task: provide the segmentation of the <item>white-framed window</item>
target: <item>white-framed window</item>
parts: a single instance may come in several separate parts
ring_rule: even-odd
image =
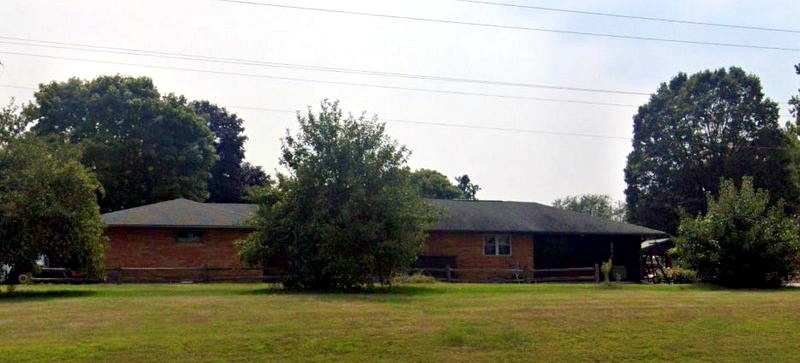
[[[177,232],[175,241],[181,243],[202,243],[202,232],[198,230],[185,229],[181,229],[177,231]]]
[[[511,256],[511,240],[510,235],[506,234],[495,234],[491,235],[485,235],[484,254],[487,256]]]

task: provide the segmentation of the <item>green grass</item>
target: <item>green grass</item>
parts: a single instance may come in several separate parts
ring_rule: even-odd
[[[778,361],[800,360],[800,288],[771,291],[732,291],[699,286],[601,285],[494,285],[444,284],[408,285],[356,294],[292,293],[262,284],[200,284],[178,285],[22,286],[14,296],[0,296],[0,361],[171,361],[178,360],[221,361],[327,361],[548,361],[653,360]]]

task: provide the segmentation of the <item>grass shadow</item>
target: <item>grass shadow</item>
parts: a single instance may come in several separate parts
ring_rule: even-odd
[[[725,286],[707,283],[699,283],[695,284],[697,289],[701,290],[718,291],[743,292],[763,292],[767,293],[784,292],[800,292],[800,288],[795,286],[787,285],[776,287],[765,287],[761,288],[755,287],[727,287]]]
[[[619,283],[609,283],[605,282],[603,283],[595,284],[596,288],[600,289],[601,290],[621,290],[627,287],[623,284]]]
[[[286,289],[279,285],[272,285],[262,289],[245,291],[244,294],[261,295],[276,295],[319,296],[349,299],[366,299],[379,300],[383,297],[391,298],[398,297],[410,297],[442,294],[447,293],[443,290],[431,285],[411,285],[389,286],[379,286],[345,290],[306,290]]]
[[[657,284],[652,286],[660,286],[664,288],[664,291],[709,291],[722,292],[743,293],[752,292],[767,293],[790,292],[800,292],[800,287],[786,286],[771,288],[760,288],[746,287],[740,288],[732,287],[728,287],[716,284],[704,282],[697,282],[699,283],[677,284]]]
[[[0,303],[38,301],[63,298],[70,298],[85,297],[95,295],[96,291],[76,290],[50,290],[46,291],[16,291],[9,293],[0,293]]]

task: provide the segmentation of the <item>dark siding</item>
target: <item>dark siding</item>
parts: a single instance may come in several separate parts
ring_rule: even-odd
[[[422,269],[429,268],[436,268],[436,269],[449,267],[453,268],[457,268],[456,263],[456,256],[418,256],[418,258],[412,266],[414,268],[418,268]]]
[[[608,260],[611,252],[611,243],[614,243],[614,258],[612,262],[616,266],[626,266],[628,281],[640,281],[640,238],[625,236],[601,235],[535,235],[534,240],[534,265],[536,269],[590,267]]]

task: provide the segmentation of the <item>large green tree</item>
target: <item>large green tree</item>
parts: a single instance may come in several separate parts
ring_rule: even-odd
[[[797,90],[799,94],[792,97],[789,102],[790,106],[791,106],[790,111],[793,116],[794,116],[796,125],[800,125],[800,89]],[[796,75],[800,75],[800,63],[794,66]]]
[[[424,198],[439,199],[465,199],[462,190],[454,184],[443,174],[435,170],[427,169],[422,168],[411,173],[411,183],[419,192]]]
[[[295,288],[352,288],[372,283],[376,278],[387,282],[392,274],[411,265],[422,250],[427,228],[433,221],[432,211],[410,183],[410,172],[405,165],[409,152],[385,134],[383,124],[364,117],[343,116],[338,104],[323,101],[319,114],[298,115],[299,133],[284,137],[281,162],[288,170],[288,174],[278,174],[277,185],[261,188],[254,198],[259,205],[253,222],[258,230],[237,246],[246,262],[283,261],[288,274],[284,285]]]
[[[691,218],[687,217],[681,223],[674,253],[684,265],[696,271],[701,279],[730,287],[776,287],[781,285],[800,269],[800,225],[796,217],[786,217],[780,201],[773,206],[766,190],[754,188],[752,178],[743,177],[740,190],[731,180],[722,182],[717,200],[708,194],[708,210],[706,214]]]
[[[13,98],[6,107],[5,105],[0,111],[0,146],[4,145],[11,141],[16,139],[23,135],[29,122],[21,115],[19,107],[15,104]]]
[[[610,196],[601,194],[584,194],[576,196],[568,196],[561,198],[555,200],[552,205],[558,208],[564,209],[621,222],[625,221],[625,208],[624,203],[620,203],[614,204]]]
[[[792,173],[796,184],[800,186],[800,89],[798,89],[798,95],[792,96],[788,102],[790,107],[789,109],[790,113],[794,118],[793,122],[787,122],[787,127],[791,139]],[[794,68],[796,74],[800,76],[800,64],[796,64]]]
[[[116,75],[99,77],[89,81],[73,78],[65,82],[55,82],[41,85],[34,102],[25,109],[24,114],[36,123],[33,129],[38,135],[57,135],[62,141],[79,145],[82,150],[82,163],[96,174],[106,192],[99,202],[103,211],[117,210],[180,197],[204,201],[208,196],[207,185],[216,156],[213,145],[214,140],[204,120],[196,114],[183,97],[170,94],[162,96],[148,77],[135,78]]]
[[[241,202],[245,196],[247,187],[263,185],[268,181],[267,176],[260,167],[256,167],[244,161],[245,152],[243,143],[248,139],[244,134],[243,120],[233,113],[229,113],[226,109],[213,104],[207,101],[193,101],[191,105],[195,112],[206,120],[207,126],[214,135],[214,145],[218,159],[212,170],[210,179],[208,183],[209,202],[226,203]]]
[[[243,181],[244,186],[245,184],[245,191],[247,195],[250,188],[256,188],[254,187],[264,186],[272,183],[271,177],[265,172],[261,166],[256,166],[248,162],[244,162],[242,165]],[[243,198],[246,200],[247,196],[246,194]]]
[[[470,200],[477,200],[477,192],[481,190],[481,187],[478,185],[473,183],[468,175],[466,174],[455,178],[457,182],[457,187],[462,191],[463,199]]]
[[[633,150],[629,155],[625,171],[628,217],[630,221],[674,233],[679,223],[681,210],[693,215],[705,211],[705,196],[708,191],[716,195],[721,178],[739,180],[745,175],[753,175],[755,186],[769,191],[773,197],[785,199],[791,209],[797,200],[798,189],[791,174],[791,141],[786,129],[781,126],[778,119],[778,104],[764,97],[759,78],[735,67],[702,72],[689,76],[682,73],[660,86],[648,103],[640,107],[634,118]]]
[[[78,162],[76,152],[68,146],[45,142],[29,134],[6,142],[0,148],[0,267],[5,266],[11,270],[5,270],[4,283],[15,283],[18,275],[34,271],[36,260],[45,255],[51,264],[87,273],[91,277],[100,277],[103,266],[103,227],[96,198],[101,187],[94,175]]]

